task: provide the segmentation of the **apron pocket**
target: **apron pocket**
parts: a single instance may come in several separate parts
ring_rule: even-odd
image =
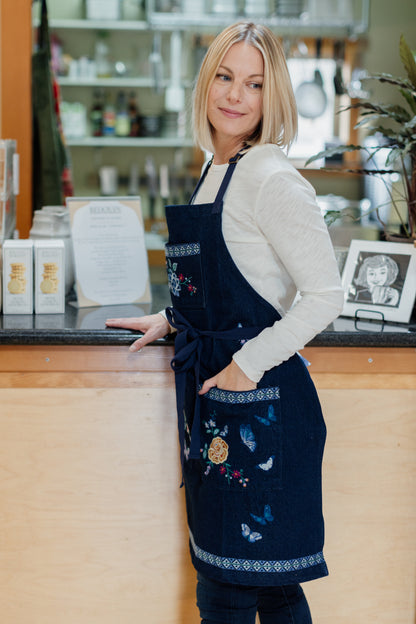
[[[166,244],[165,249],[166,260],[169,288],[171,295],[173,307],[182,308],[200,308],[205,307],[205,296],[204,292],[200,245],[197,241],[196,243]]]
[[[201,462],[202,480],[214,488],[230,491],[240,490],[245,492],[249,490],[278,489],[282,488],[282,428],[279,392],[279,387],[269,387],[241,392],[235,392],[213,388],[201,397]]]

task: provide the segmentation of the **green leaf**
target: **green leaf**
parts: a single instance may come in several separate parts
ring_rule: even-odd
[[[401,94],[405,99],[414,114],[416,114],[416,97],[403,89],[399,89],[399,90]]]
[[[400,46],[399,44],[400,57],[409,79],[414,88],[416,89],[416,63],[413,54],[408,45],[402,33],[400,40]]]
[[[346,152],[361,150],[364,149],[360,146],[354,145],[341,145],[332,147],[322,151],[317,154],[312,156],[305,162],[305,166],[308,166],[312,162],[319,159],[345,153]]]

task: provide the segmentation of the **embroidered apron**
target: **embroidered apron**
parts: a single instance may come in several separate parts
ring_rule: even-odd
[[[178,331],[172,364],[175,374],[179,429],[192,561],[196,569],[207,576],[225,582],[260,586],[298,583],[324,576],[328,573],[322,551],[324,538],[321,492],[321,467],[326,431],[316,391],[302,358],[296,354],[287,361],[265,373],[254,391],[235,392],[214,388],[200,398],[196,392],[204,380],[216,374],[229,364],[233,354],[243,343],[280,319],[279,313],[250,286],[235,264],[226,246],[222,232],[223,198],[238,161],[239,155],[230,162],[214,203],[166,206],[169,240],[165,248],[172,307],[167,309],[168,320]],[[206,174],[208,166],[195,191],[195,196]]]

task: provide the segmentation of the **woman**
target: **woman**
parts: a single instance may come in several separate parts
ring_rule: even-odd
[[[198,571],[197,600],[203,623],[254,624],[257,611],[262,624],[287,623],[305,624],[311,622],[308,605],[299,583],[328,574],[322,551],[324,530],[321,506],[321,463],[326,432],[316,392],[298,351],[340,313],[344,299],[333,250],[311,187],[291,165],[282,149],[289,146],[296,133],[296,106],[284,55],[278,39],[265,27],[243,22],[230,26],[214,40],[202,64],[194,94],[194,132],[199,145],[213,154],[188,206],[166,207],[169,237],[166,253],[172,305],[166,313],[135,319],[111,319],[107,325],[135,329],[145,333],[129,348],[134,351],[176,328],[174,367],[192,562]],[[293,306],[297,291],[301,294]]]
[[[399,273],[399,268],[395,260],[384,254],[376,254],[378,255],[369,256],[364,259],[359,269],[358,276],[354,280],[355,284],[360,287],[356,290],[354,300],[358,302],[365,302],[380,305],[398,306],[400,294],[398,289],[392,287],[391,285],[395,283]]]

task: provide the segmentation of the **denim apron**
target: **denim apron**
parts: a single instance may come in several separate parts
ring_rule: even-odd
[[[200,397],[197,392],[203,381],[222,370],[242,344],[281,318],[276,310],[252,288],[236,266],[227,248],[222,231],[223,198],[239,158],[239,154],[230,161],[215,201],[207,204],[192,204],[166,207],[169,240],[166,246],[166,260],[172,307],[167,309],[168,320],[178,331],[172,365],[175,375],[179,434],[192,559],[195,568],[206,576],[223,582],[262,586],[298,583],[324,576],[328,573],[322,551],[324,538],[321,491],[321,467],[326,431],[317,395],[303,359],[297,354],[264,374],[255,390],[236,392],[214,387]],[[195,191],[195,196],[207,172],[208,166]]]

